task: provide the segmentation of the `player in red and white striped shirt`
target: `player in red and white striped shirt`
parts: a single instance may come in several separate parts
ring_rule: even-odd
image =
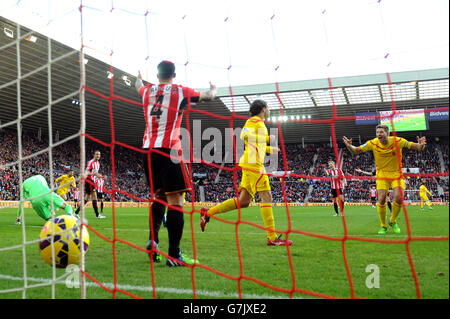
[[[140,72],[134,86],[142,98],[146,127],[143,138],[143,149],[151,151],[144,153],[143,164],[148,182],[153,196],[181,210],[183,203],[183,193],[191,189],[191,178],[188,173],[186,165],[181,161],[171,158],[171,150],[175,151],[175,156],[182,156],[182,150],[180,136],[180,130],[183,112],[190,104],[205,100],[212,100],[216,96],[217,88],[210,83],[210,90],[206,92],[198,92],[190,88],[172,83],[175,77],[175,65],[169,61],[162,61],[158,66],[157,76],[160,84],[148,84],[144,86]],[[192,261],[182,257],[179,247],[183,232],[184,222],[183,212],[175,209],[169,209],[167,213],[167,226],[169,238],[169,257],[165,264],[169,266],[183,266]],[[150,227],[150,234],[147,249],[158,248],[159,239],[158,234],[166,208],[163,204],[153,201],[151,209],[153,223]],[[160,255],[154,252],[153,261],[160,261]],[[165,155],[152,151],[157,149]]]
[[[377,195],[377,191],[375,185],[372,185],[369,191],[371,199],[372,207],[375,208],[376,208]]]
[[[346,183],[343,172],[340,168],[336,168],[334,161],[328,161],[329,169],[324,169],[326,175],[331,177],[331,191],[333,204],[335,212],[335,216],[339,216],[338,203],[342,214],[343,206],[343,189]]]
[[[100,164],[99,160],[101,156],[100,151],[96,150],[94,156],[87,164],[86,169],[85,192],[85,204],[90,200],[92,200],[92,204],[97,218],[101,219],[106,217],[100,214],[99,215],[97,204],[96,181],[97,178],[102,178],[102,175],[99,174]],[[76,210],[75,214],[78,214],[80,207]]]
[[[100,200],[100,207],[101,211],[100,214],[103,214],[104,202],[104,194],[105,186],[104,188],[105,181],[105,177],[103,174],[102,178],[97,178],[96,181],[97,192],[96,190],[98,200]]]
[[[78,208],[79,206],[80,192],[78,188],[76,188],[73,190],[74,204],[75,208]]]

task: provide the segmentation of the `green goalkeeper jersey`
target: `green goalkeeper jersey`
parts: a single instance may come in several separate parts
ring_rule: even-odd
[[[48,193],[50,192],[50,188],[48,186],[47,182],[43,176],[41,175],[36,175],[29,178],[24,181],[22,186],[24,199],[25,200],[32,197],[36,197],[43,194]]]
[[[42,175],[36,175],[26,179],[23,183],[22,188],[23,192],[24,200],[31,198],[31,202],[33,209],[37,212],[39,216],[46,220],[48,220],[51,216],[51,204],[53,200],[53,206],[55,210],[63,206],[65,202],[60,196],[51,191],[45,179]],[[70,215],[72,214],[72,210],[70,205],[66,205],[67,209],[65,208],[66,212]]]

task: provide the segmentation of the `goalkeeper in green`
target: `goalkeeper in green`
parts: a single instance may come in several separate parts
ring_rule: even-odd
[[[64,209],[67,214],[73,216],[73,211],[72,207],[63,200],[60,196],[53,192],[51,190],[48,186],[46,179],[41,175],[35,175],[25,180],[22,185],[23,194],[24,200],[28,200],[28,198],[32,198],[30,200],[33,208],[40,217],[47,221],[51,218],[51,205],[53,200],[53,206],[56,210],[60,208]],[[17,215],[16,224],[21,224],[21,211],[20,206]]]

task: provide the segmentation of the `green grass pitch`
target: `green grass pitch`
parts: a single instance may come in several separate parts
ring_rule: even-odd
[[[142,298],[192,299],[194,284],[197,298],[237,298],[240,286],[243,298],[289,298],[289,293],[276,291],[274,287],[288,291],[294,287],[306,291],[339,298],[351,298],[351,290],[343,255],[342,241],[335,241],[302,234],[290,233],[289,238],[295,242],[290,248],[291,260],[285,247],[268,247],[264,230],[244,223],[237,225],[213,219],[207,225],[206,231],[202,233],[199,226],[199,213],[185,215],[185,229],[181,247],[183,252],[192,257],[194,252],[193,238],[200,266],[192,268],[182,267],[170,268],[165,265],[165,260],[154,264],[153,274],[147,254],[120,241],[115,242],[116,273],[114,273],[113,244],[102,239],[90,231],[90,246],[86,256],[86,272],[106,286],[112,288],[116,277],[118,287]],[[416,290],[407,254],[407,244],[358,241],[348,239],[344,246],[354,290],[354,297],[383,299],[388,298],[416,298]],[[421,298],[449,298],[449,240],[437,241],[410,241],[409,247],[420,287]],[[23,237],[22,226],[15,225],[16,209],[1,209],[0,214],[0,291],[24,286],[23,250],[20,246],[9,251],[2,248],[20,245]],[[289,207],[292,229],[341,239],[344,234],[343,218],[333,216],[333,207]],[[370,206],[348,206],[344,209],[348,235],[369,238],[389,240],[407,240],[405,217],[403,212],[398,220],[403,234],[395,235],[390,228],[385,236],[375,235],[379,228],[378,216],[375,209]],[[449,206],[435,206],[434,210],[420,211],[418,206],[407,206],[412,237],[440,238],[449,236]],[[115,212],[116,237],[140,247],[145,247],[148,237],[148,208],[117,208]],[[26,272],[29,285],[38,284],[52,278],[52,268],[41,259],[37,242],[26,246]],[[86,216],[91,226],[104,236],[114,239],[112,209],[104,209],[107,219],[95,220],[92,208],[86,208]],[[36,240],[44,222],[30,209],[26,209],[26,240]],[[55,298],[81,298],[81,289],[68,286],[64,279],[55,285]],[[86,278],[86,298],[112,298],[113,294]],[[276,229],[283,231],[288,229],[286,207],[274,207]],[[52,298],[51,286],[27,289],[25,298]],[[259,206],[242,210],[242,220],[262,224]],[[366,271],[369,265],[375,265],[379,271],[379,287],[370,288],[365,284],[374,271]],[[162,228],[160,234],[160,247],[163,252],[167,252],[168,241],[166,228]],[[0,293],[0,299],[6,298],[11,299],[22,298],[22,292]],[[235,221],[239,218],[236,211],[218,216],[229,221]],[[294,293],[293,298],[315,298],[312,294]],[[115,298],[131,298],[120,292],[116,292]],[[65,269],[56,269],[56,278],[64,274]],[[156,290],[152,289],[154,279]]]

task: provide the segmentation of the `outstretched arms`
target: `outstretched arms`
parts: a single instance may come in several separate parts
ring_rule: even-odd
[[[371,172],[364,171],[358,168],[354,170],[357,172],[368,176],[373,176],[373,173]]]
[[[362,147],[357,147],[352,145],[352,141],[351,137],[349,140],[345,135],[343,138],[343,141],[349,151],[353,154],[359,154],[363,152],[361,148]]]
[[[421,151],[425,148],[426,144],[426,136],[420,137],[417,136],[417,143],[413,143],[411,144],[411,148],[415,150]]]

